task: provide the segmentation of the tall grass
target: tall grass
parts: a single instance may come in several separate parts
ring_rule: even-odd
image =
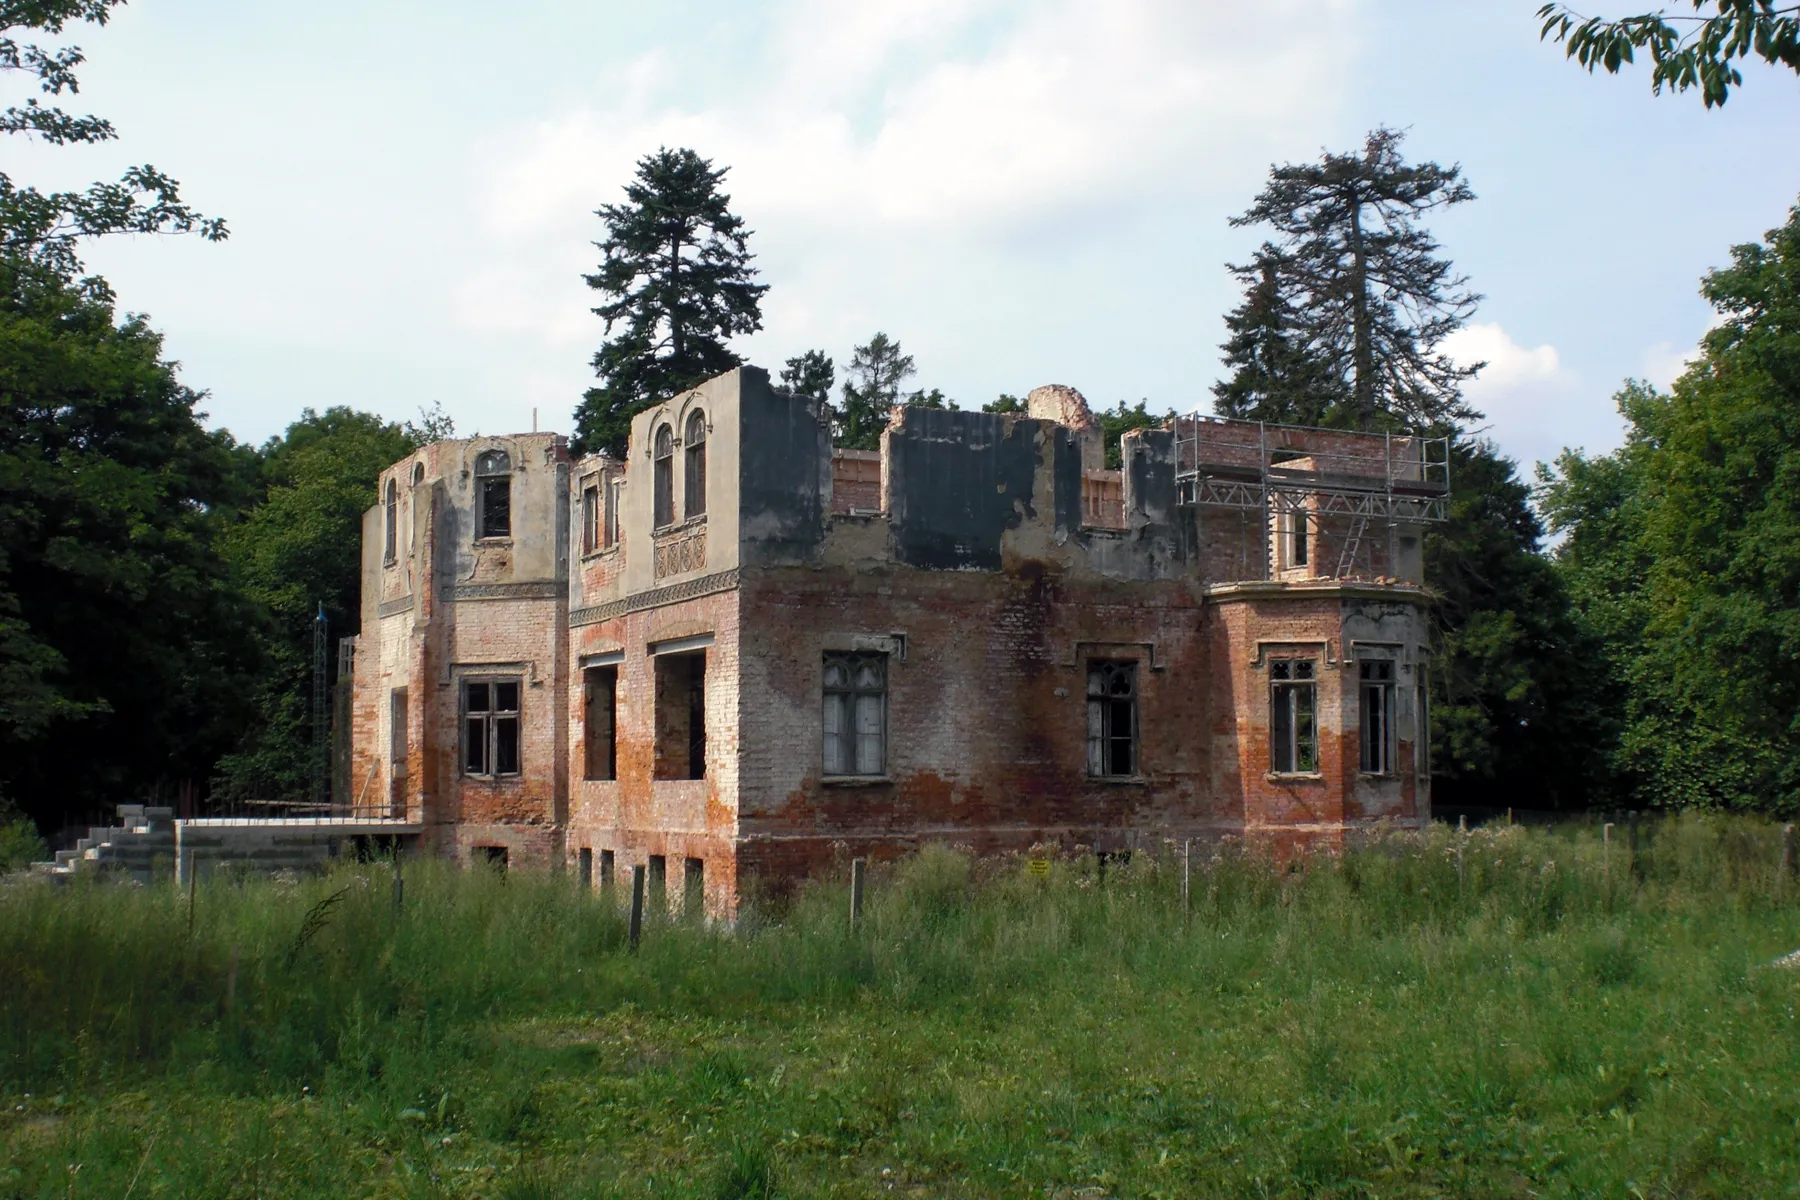
[[[568,878],[407,863],[404,908],[395,908],[391,864],[348,867],[320,879],[205,881],[192,899],[172,887],[0,885],[0,1195],[97,1195],[941,1195],[1754,1195],[1800,1187],[1800,974],[1767,964],[1800,944],[1800,890],[1781,877],[1778,830],[1752,819],[1693,817],[1647,830],[1635,862],[1591,826],[1399,835],[1285,866],[1231,847],[1195,849],[1186,899],[1178,847],[1116,863],[1059,858],[1046,877],[939,848],[874,870],[862,927],[849,930],[844,880],[819,881],[781,908],[753,908],[731,929],[673,920],[653,925],[635,954],[611,897],[577,894]]]

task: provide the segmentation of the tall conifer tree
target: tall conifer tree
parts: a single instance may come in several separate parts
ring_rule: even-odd
[[[1245,301],[1224,319],[1230,336],[1221,346],[1232,377],[1213,385],[1215,411],[1220,415],[1239,419],[1321,426],[1345,414],[1343,383],[1304,349],[1303,316],[1294,310],[1282,286],[1280,252],[1268,244],[1258,250],[1250,264],[1231,268],[1245,286]]]
[[[786,360],[778,380],[780,387],[794,395],[811,398],[829,403],[830,395],[835,382],[835,366],[831,357],[819,350],[810,350]]]
[[[1296,314],[1294,345],[1347,393],[1329,423],[1358,428],[1428,428],[1464,422],[1480,416],[1462,400],[1461,387],[1483,364],[1458,364],[1441,352],[1442,341],[1468,321],[1479,300],[1418,221],[1430,212],[1475,198],[1457,166],[1409,165],[1399,155],[1402,133],[1382,128],[1368,135],[1362,153],[1325,154],[1318,163],[1275,166],[1264,190],[1232,226],[1271,225],[1277,237],[1250,266],[1232,269],[1272,292],[1266,308]]]
[[[903,353],[899,342],[878,331],[866,345],[855,347],[842,388],[842,403],[837,416],[834,444],[844,448],[871,450],[877,449],[891,409],[901,401],[901,384],[915,373],[914,358]]]
[[[638,162],[634,181],[625,188],[627,203],[597,209],[607,229],[607,239],[596,244],[604,256],[596,272],[583,278],[606,299],[594,312],[605,320],[607,339],[591,361],[600,384],[587,392],[576,413],[577,450],[624,454],[632,416],[662,399],[742,363],[726,343],[729,337],[761,329],[760,301],[768,285],[756,283],[743,219],[729,211],[730,197],[718,189],[726,173],[690,149],[661,149]]]

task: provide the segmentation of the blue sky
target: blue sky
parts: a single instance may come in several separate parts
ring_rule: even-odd
[[[79,33],[89,58],[79,105],[113,118],[123,140],[100,148],[7,147],[15,178],[71,186],[146,160],[178,177],[190,202],[231,222],[229,243],[147,239],[93,247],[88,261],[113,281],[126,307],[149,314],[217,424],[260,442],[309,405],[349,404],[402,419],[440,401],[464,432],[567,427],[603,331],[579,275],[595,262],[596,206],[616,199],[635,159],[662,144],[691,146],[723,165],[766,283],[765,328],[738,349],[771,370],[800,350],[822,347],[839,360],[879,328],[916,356],[919,386],[939,387],[966,407],[1052,381],[1076,386],[1096,405],[1147,398],[1154,408],[1207,408],[1234,284],[1222,264],[1243,259],[1258,235],[1226,226],[1259,190],[1270,164],[1353,147],[1378,122],[1408,130],[1407,156],[1462,164],[1479,200],[1434,219],[1432,229],[1486,300],[1456,351],[1492,364],[1469,392],[1504,450],[1528,464],[1570,445],[1604,451],[1620,436],[1610,396],[1628,375],[1667,384],[1710,321],[1698,277],[1781,220],[1800,195],[1800,80],[1757,64],[1724,110],[1704,111],[1695,95],[1652,97],[1644,71],[1591,78],[1536,39],[1535,0],[1311,0],[1300,2],[942,0],[478,4],[318,0],[305,6],[135,0],[107,28]]]

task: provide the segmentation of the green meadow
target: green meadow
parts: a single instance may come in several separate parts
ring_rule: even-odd
[[[1647,828],[1635,858],[1591,824],[1391,835],[1349,852],[1279,866],[1231,847],[1137,853],[1126,863],[1062,857],[1040,878],[1018,859],[982,861],[942,848],[872,869],[861,927],[849,928],[847,870],[779,903],[752,904],[733,927],[653,918],[634,952],[615,895],[579,892],[569,876],[494,873],[408,859],[398,906],[391,862],[348,865],[322,878],[207,880],[194,893],[101,881],[58,887],[21,875],[0,880],[0,1197],[765,1197],[769,1196],[1742,1197],[1800,1193],[1800,972],[1772,961],[1800,947],[1800,887],[1782,875],[1780,826],[1748,818],[1689,816]]]

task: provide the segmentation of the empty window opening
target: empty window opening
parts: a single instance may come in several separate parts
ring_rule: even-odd
[[[620,539],[620,522],[624,483],[622,479],[610,480],[607,486],[607,498],[603,539],[604,546],[610,548],[616,546]]]
[[[686,422],[684,437],[684,517],[690,519],[703,515],[706,510],[706,444],[707,428],[704,412],[694,411]]]
[[[463,687],[463,762],[465,776],[490,778],[519,775],[520,771],[520,710],[521,684],[518,679],[464,680]]]
[[[887,699],[887,655],[883,653],[827,653],[824,657],[823,690],[823,773],[828,776],[882,776],[885,772],[885,739]]]
[[[1390,661],[1367,661],[1360,664],[1360,770],[1366,774],[1389,775],[1394,773],[1394,664]]]
[[[674,520],[672,471],[673,457],[673,437],[671,427],[665,424],[659,427],[654,435],[653,456],[654,525],[659,528],[672,524]]]
[[[661,911],[666,908],[667,900],[666,858],[662,855],[650,855],[647,860],[646,905],[654,911]]]
[[[409,741],[407,691],[404,687],[390,690],[390,815],[400,817],[405,815],[408,745]]]
[[[578,851],[578,879],[581,890],[586,891],[592,889],[593,863],[593,852],[591,848],[583,847]]]
[[[423,482],[425,471],[425,465],[421,462],[414,464],[411,476],[411,483],[416,486]]]
[[[596,483],[583,488],[581,495],[581,514],[582,550],[583,554],[592,553],[600,547],[600,489]]]
[[[694,857],[688,857],[684,860],[683,883],[683,916],[697,917],[703,914],[705,901],[705,875],[704,860]]]
[[[390,566],[397,562],[398,518],[398,497],[397,482],[391,478],[387,482],[385,490],[385,521],[384,564]]]
[[[1291,502],[1283,505],[1278,520],[1279,552],[1283,568],[1301,568],[1307,566],[1309,561],[1309,544],[1308,511],[1303,505]]]
[[[1095,660],[1088,665],[1088,774],[1097,777],[1132,777],[1138,774],[1138,745],[1137,663],[1132,661]]]
[[[1276,773],[1315,773],[1319,770],[1316,720],[1316,681],[1314,660],[1305,659],[1279,659],[1271,663],[1271,770]]]
[[[615,882],[616,870],[615,852],[610,849],[603,849],[600,853],[600,873],[599,882],[602,889],[610,889]]]
[[[510,513],[510,459],[504,451],[493,450],[481,454],[477,459],[476,470],[479,511],[478,518],[479,536],[483,538],[502,538],[511,536]]]
[[[667,780],[704,778],[706,766],[705,678],[706,656],[703,651],[655,656],[655,758],[653,778]]]
[[[587,668],[584,673],[584,778],[588,780],[614,780],[616,776],[616,731],[618,666],[611,665]]]
[[[487,868],[504,873],[508,865],[508,850],[505,846],[493,845],[476,845],[471,848],[471,860],[473,865]]]

